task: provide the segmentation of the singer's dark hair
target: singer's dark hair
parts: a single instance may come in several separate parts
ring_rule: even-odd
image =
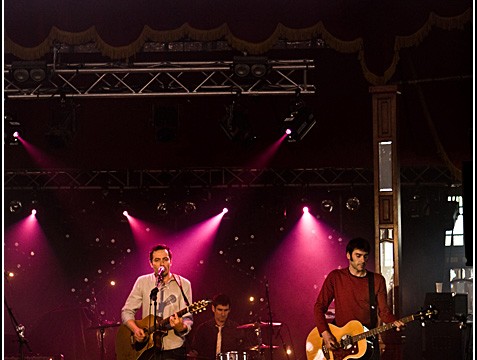
[[[162,250],[166,250],[168,253],[170,259],[172,259],[172,253],[170,249],[167,245],[163,244],[158,244],[151,249],[149,253],[150,262],[152,263],[153,259],[153,254],[155,251]]]
[[[354,238],[349,241],[346,247],[346,253],[352,254],[355,249],[356,249],[369,253],[370,251],[370,244],[367,240],[363,238],[357,237],[358,238]]]
[[[213,306],[216,307],[217,305],[221,305],[225,306],[230,305],[231,307],[231,302],[229,297],[227,295],[223,294],[218,294],[213,297],[212,302]]]

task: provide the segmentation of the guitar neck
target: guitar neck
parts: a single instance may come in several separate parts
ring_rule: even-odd
[[[392,323],[390,323],[362,333],[354,336],[352,337],[352,341],[353,343],[364,339],[381,333],[389,330],[396,326]],[[415,317],[414,315],[411,315],[400,319],[401,322],[406,323],[413,321]]]
[[[169,324],[169,318],[171,317],[167,317],[167,318],[161,320],[158,325],[160,327],[158,328],[163,328]],[[184,315],[189,312],[189,306],[185,308],[184,308],[177,312],[178,317],[182,317]]]

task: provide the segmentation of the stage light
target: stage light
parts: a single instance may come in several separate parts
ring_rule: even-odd
[[[250,140],[254,138],[252,134],[252,130],[251,125],[248,119],[246,110],[241,103],[240,96],[239,92],[231,105],[226,105],[226,113],[222,120],[219,123],[222,129],[230,140],[237,141],[241,142]]]
[[[36,215],[37,214],[37,210],[36,209],[32,209],[31,213],[32,215]]]
[[[19,138],[23,132],[23,130],[20,122],[15,119],[13,115],[9,113],[4,113],[4,143],[13,146],[19,145]]]
[[[196,211],[197,207],[196,203],[190,201],[186,201],[184,205],[184,210],[185,214],[189,214],[195,211]]]
[[[169,213],[168,206],[166,202],[159,202],[156,208],[156,209],[159,214],[159,215],[164,216],[168,214]]]
[[[55,106],[49,125],[49,127],[45,135],[50,145],[57,148],[61,148],[69,145],[76,132],[76,106],[72,100],[67,100],[65,96],[61,96],[59,104]]]
[[[124,210],[126,211],[123,211],[122,214],[126,217],[130,216],[129,215],[128,211]]]
[[[309,209],[306,205],[304,208],[303,206],[303,213],[309,213]]]
[[[321,207],[323,211],[331,213],[332,212],[334,208],[334,204],[332,200],[326,199],[321,202]]]
[[[311,129],[316,123],[312,110],[305,103],[300,96],[300,91],[298,90],[294,98],[291,103],[289,113],[285,118],[283,122],[283,128],[287,135],[287,142],[294,142],[302,140]]]
[[[356,197],[350,197],[346,202],[346,208],[351,211],[356,211],[359,209],[360,205],[360,200]]]
[[[228,212],[229,211],[228,208],[223,208],[222,213],[224,213],[224,214]]]
[[[11,213],[19,213],[22,209],[22,205],[21,201],[17,200],[11,200],[9,204],[9,209]]]

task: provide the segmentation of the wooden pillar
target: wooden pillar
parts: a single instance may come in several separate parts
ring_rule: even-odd
[[[372,96],[374,177],[375,252],[376,271],[382,274],[386,280],[388,292],[388,303],[391,307],[395,315],[399,317],[400,306],[399,287],[399,260],[401,249],[400,192],[400,170],[397,146],[397,99],[398,93],[397,86],[391,85],[374,86],[369,89]],[[390,359],[400,359],[401,355],[400,346],[400,339],[388,334],[382,334],[387,346],[383,358]],[[388,339],[390,335],[393,339]]]

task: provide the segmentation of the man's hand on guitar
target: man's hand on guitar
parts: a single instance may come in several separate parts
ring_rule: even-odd
[[[326,330],[322,333],[322,337],[325,347],[329,350],[334,350],[338,348],[339,347],[339,343],[337,341],[335,337],[330,331]]]
[[[401,320],[397,320],[393,322],[393,324],[396,328],[396,331],[400,331],[404,330],[405,326],[404,322],[401,321]]]
[[[146,338],[146,334],[142,328],[136,325],[136,323],[134,320],[130,320],[128,321],[127,321],[126,325],[129,329],[133,335],[135,342],[143,342]]]
[[[137,328],[134,332],[134,338],[136,342],[142,342],[146,339],[146,335],[143,329],[139,328]]]
[[[177,313],[175,313],[169,317],[170,326],[180,333],[185,331],[187,328],[186,324],[185,326],[182,319],[182,318],[177,315]]]

